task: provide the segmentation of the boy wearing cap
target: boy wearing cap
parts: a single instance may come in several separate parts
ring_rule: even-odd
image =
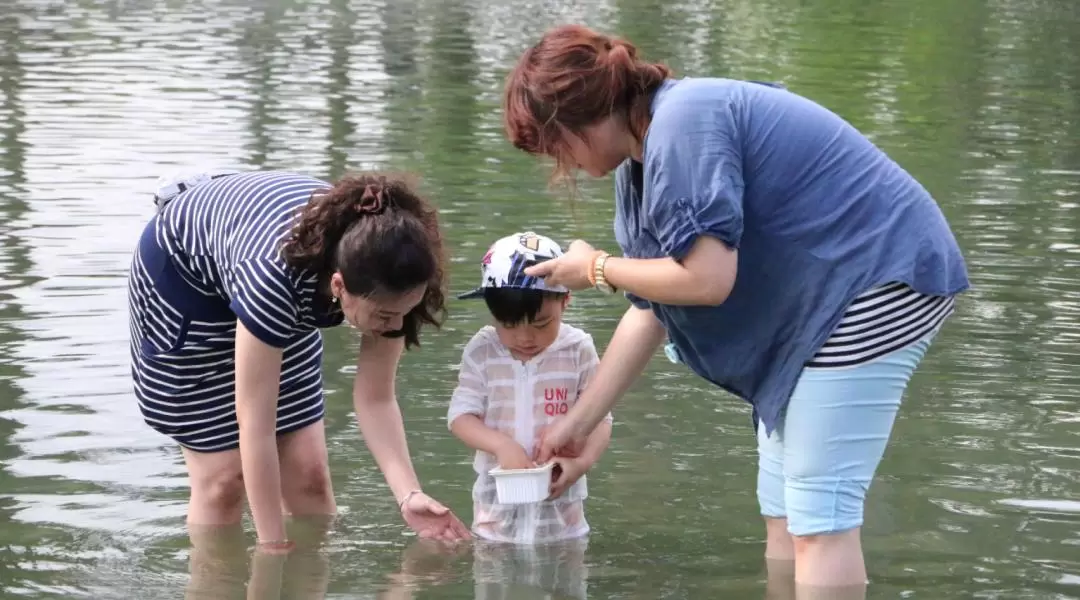
[[[449,403],[448,424],[452,433],[476,452],[473,464],[477,477],[473,487],[473,534],[485,540],[518,543],[544,543],[583,537],[590,531],[582,504],[587,495],[586,473],[605,450],[611,437],[611,415],[597,428],[577,454],[557,457],[549,499],[530,505],[501,505],[497,502],[495,482],[489,471],[497,465],[505,469],[533,468],[533,449],[544,428],[571,408],[600,363],[591,335],[561,321],[569,299],[569,289],[547,286],[543,279],[525,275],[524,268],[562,254],[558,244],[546,237],[527,231],[496,240],[483,257],[481,286],[458,298],[484,298],[494,322],[480,329],[466,345],[461,361],[458,384]]]

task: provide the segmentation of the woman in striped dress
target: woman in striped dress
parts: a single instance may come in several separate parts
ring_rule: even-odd
[[[147,424],[180,444],[190,477],[189,526],[239,524],[245,494],[253,516],[261,550],[287,551],[284,515],[330,515],[336,512],[329,474],[324,429],[321,328],[348,323],[362,335],[353,396],[360,431],[385,476],[407,524],[422,535],[450,539],[467,536],[467,529],[450,511],[422,492],[410,460],[394,384],[401,351],[417,343],[422,325],[438,325],[444,303],[442,241],[435,210],[401,181],[370,175],[346,177],[335,183],[286,172],[225,172],[180,183],[157,198],[159,210],[145,228],[135,252],[129,278],[132,373],[139,406]]]
[[[549,428],[537,460],[593,430],[667,337],[669,357],[752,405],[758,445],[757,497],[766,525],[766,557],[794,563],[796,583],[812,586],[862,586],[866,580],[860,537],[865,495],[885,449],[905,387],[938,330],[953,309],[954,296],[969,287],[965,262],[938,204],[918,182],[852,126],[818,104],[773,85],[716,78],[672,78],[667,67],[638,59],[633,45],[574,25],[553,29],[523,55],[507,80],[505,124],[512,143],[527,152],[554,157],[558,171],[581,169],[596,177],[616,171],[616,238],[624,256],[614,257],[577,240],[563,256],[525,271],[573,289],[624,290],[633,305],[623,317],[588,389],[563,421]]]

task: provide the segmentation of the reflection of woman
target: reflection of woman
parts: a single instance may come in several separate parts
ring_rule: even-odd
[[[262,550],[288,550],[282,509],[297,515],[326,515],[335,512],[323,425],[322,342],[319,329],[347,322],[362,333],[353,397],[361,432],[396,498],[407,524],[424,535],[448,538],[466,537],[467,529],[450,511],[422,493],[410,460],[394,388],[395,370],[404,347],[417,343],[421,324],[434,324],[443,307],[441,238],[434,210],[402,182],[375,176],[349,177],[334,183],[283,172],[250,172],[198,178],[176,186],[145,229],[135,254],[128,283],[135,391],[146,423],[181,444],[190,479],[189,526],[239,523],[245,491]]]
[[[624,290],[633,302],[616,331],[594,381],[568,416],[549,430],[538,459],[588,434],[635,378],[667,335],[675,358],[706,379],[749,401],[754,409],[759,451],[758,498],[767,526],[767,557],[795,560],[796,582],[817,585],[864,584],[865,572],[859,538],[865,495],[884,450],[906,384],[940,326],[953,309],[953,296],[969,287],[964,260],[941,212],[925,189],[849,124],[813,102],[773,86],[714,78],[671,79],[666,67],[637,59],[634,46],[575,25],[554,29],[521,57],[506,87],[506,128],[511,141],[526,152],[554,157],[558,171],[581,169],[597,177],[616,170],[616,237],[626,257],[611,257],[578,240],[564,256],[526,271],[573,289]]]
[[[326,597],[330,576],[329,558],[321,547],[325,536],[325,529],[321,523],[300,523],[296,536],[299,540],[294,550],[287,555],[259,551],[249,558],[242,529],[238,525],[225,528],[194,528],[191,536],[198,541],[192,547],[190,559],[190,577],[185,589],[185,598],[193,600],[245,598],[256,600],[322,600]]]

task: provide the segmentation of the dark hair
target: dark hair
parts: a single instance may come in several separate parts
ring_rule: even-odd
[[[513,288],[484,288],[484,299],[487,306],[494,319],[500,323],[511,326],[526,322],[530,323],[534,321],[537,315],[541,310],[545,301],[549,299],[561,299],[567,296],[567,292],[555,292],[544,290]]]
[[[625,119],[632,135],[641,143],[649,126],[651,100],[656,91],[672,72],[666,65],[639,60],[635,46],[624,40],[607,36],[581,25],[563,25],[548,31],[536,45],[525,51],[507,78],[503,100],[505,133],[512,144],[525,152],[552,156],[556,162],[553,178],[569,175],[571,161],[565,139],[566,132],[580,135],[583,128],[612,115],[620,115]]]
[[[368,297],[377,292],[404,293],[420,285],[427,286],[422,301],[406,315],[401,330],[383,334],[387,337],[404,337],[407,348],[419,344],[419,329],[425,323],[440,327],[445,314],[444,267],[443,241],[436,210],[415,192],[404,179],[377,174],[350,174],[337,181],[331,188],[315,192],[300,214],[282,249],[282,255],[290,266],[316,273],[324,286],[335,271],[340,272],[347,293]]]

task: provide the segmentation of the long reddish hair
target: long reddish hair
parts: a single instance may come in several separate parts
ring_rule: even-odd
[[[650,105],[653,94],[672,73],[664,64],[647,62],[638,58],[635,46],[625,40],[608,36],[581,25],[563,25],[548,31],[537,44],[525,51],[507,78],[503,100],[505,133],[514,146],[530,154],[551,156],[555,161],[554,178],[568,175],[573,166],[565,140],[567,134],[580,135],[583,128],[613,115],[624,119],[632,135],[641,143],[650,121]]]

